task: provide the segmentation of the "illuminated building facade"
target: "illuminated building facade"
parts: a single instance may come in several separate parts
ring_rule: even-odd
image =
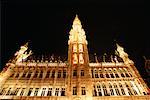
[[[0,99],[35,99],[35,100],[39,99],[60,100],[107,100],[105,99],[114,100],[118,99],[123,100],[148,100],[149,96],[149,89],[138,72],[135,66],[133,61],[128,58],[128,54],[124,51],[123,47],[122,47],[117,44],[117,51],[116,49],[117,54],[116,57],[112,56],[110,61],[105,60],[103,56],[103,61],[101,61],[95,57],[96,62],[90,62],[89,57],[87,45],[88,43],[86,39],[85,31],[82,27],[81,23],[77,15],[73,22],[72,28],[69,35],[68,46],[68,59],[65,61],[60,60],[62,59],[56,60],[53,56],[49,57],[44,57],[37,59],[30,54],[32,54],[31,50],[29,53],[27,52],[28,48],[28,44],[21,46],[20,50],[16,52],[14,58],[8,62],[3,70],[0,75]]]

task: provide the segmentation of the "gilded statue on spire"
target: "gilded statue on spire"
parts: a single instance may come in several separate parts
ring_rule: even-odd
[[[20,50],[15,53],[15,56],[14,63],[16,63],[20,62],[25,59],[32,54],[32,53],[31,49],[29,53],[27,53],[28,45],[28,41],[26,44],[20,47]]]
[[[119,56],[123,59],[124,63],[128,65],[129,64],[134,64],[134,62],[128,58],[128,54],[124,51],[124,48],[120,46],[117,44],[116,43],[117,47],[117,51]]]

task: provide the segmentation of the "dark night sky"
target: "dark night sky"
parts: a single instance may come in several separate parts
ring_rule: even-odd
[[[149,25],[148,18],[149,20],[148,11],[148,6],[143,2],[137,0],[134,2],[130,2],[126,0],[119,2],[121,0],[111,2],[107,0],[103,0],[99,2],[87,0],[85,2],[73,1],[66,1],[62,0],[61,2],[56,1],[50,2],[51,0],[47,1],[29,0],[4,0],[1,5],[2,11],[1,16],[2,22],[1,27],[2,25],[1,32],[1,53],[2,59],[1,61],[2,67],[19,48],[19,47],[29,40],[30,40],[30,47],[35,54],[49,53],[50,54],[67,55],[67,49],[68,44],[67,43],[70,29],[71,29],[72,22],[76,14],[78,14],[82,24],[87,36],[88,43],[89,53],[94,54],[92,53],[96,52],[101,56],[104,52],[109,53],[113,51],[114,39],[116,39],[125,49],[137,65],[139,69],[142,73],[143,61],[142,55],[150,56],[150,42],[148,34],[149,32]]]

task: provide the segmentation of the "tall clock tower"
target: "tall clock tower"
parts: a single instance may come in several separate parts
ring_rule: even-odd
[[[84,97],[84,93],[85,91],[86,95],[90,94],[90,89],[88,89],[89,85],[88,85],[90,80],[89,65],[89,58],[87,46],[87,42],[85,32],[78,17],[78,15],[77,14],[73,22],[72,29],[70,30],[69,37],[68,46],[69,44],[68,53],[68,61],[70,69],[69,71],[70,75],[70,79],[69,77],[70,82],[69,87],[70,85],[70,91],[71,95],[76,95],[77,98]],[[78,93],[75,93],[76,91]],[[74,93],[72,93],[73,91]]]

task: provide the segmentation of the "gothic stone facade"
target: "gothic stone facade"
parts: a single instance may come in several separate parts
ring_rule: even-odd
[[[101,62],[97,61],[98,62],[89,62],[89,58],[86,37],[80,21],[77,15],[73,22],[72,28],[70,32],[68,44],[68,59],[64,62],[60,60],[56,62],[53,57],[44,59],[37,60],[33,59],[32,60],[20,61],[30,56],[31,52],[28,55],[25,51],[27,50],[27,45],[21,46],[21,48],[16,54],[14,58],[6,64],[5,69],[1,72],[0,77],[0,98],[3,99],[35,99],[35,100],[39,99],[60,100],[119,100],[147,100],[150,98],[149,94],[149,90],[147,86],[141,77],[133,63],[128,57],[128,54],[124,52],[123,48],[121,46],[117,45],[118,54],[122,60],[122,63],[116,59],[114,59],[110,62],[105,61]],[[19,58],[23,56],[23,58]]]

